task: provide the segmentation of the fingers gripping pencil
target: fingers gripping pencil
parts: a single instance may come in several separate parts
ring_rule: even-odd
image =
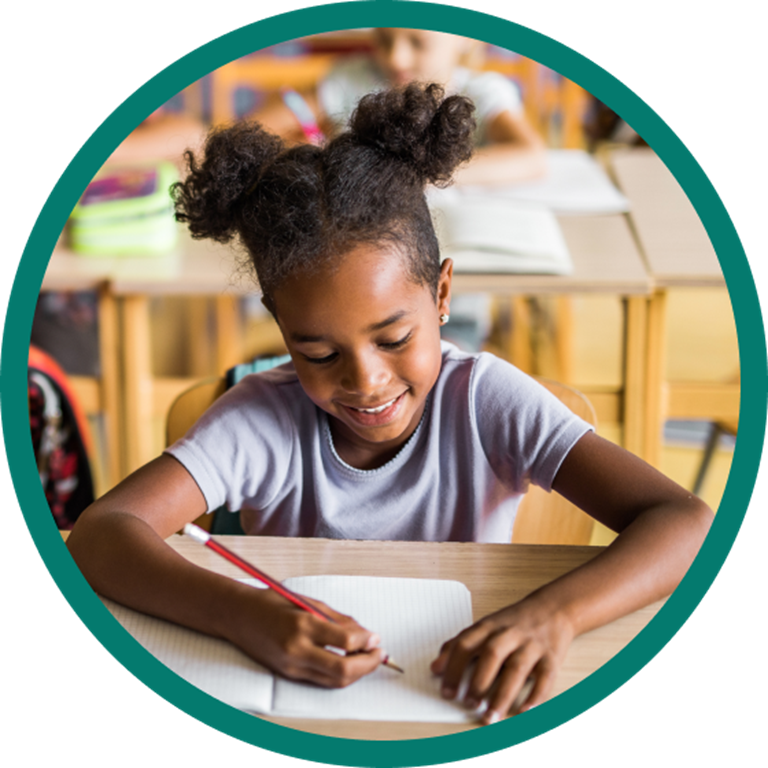
[[[196,525],[189,523],[184,526],[183,532],[191,538],[211,549],[218,554],[267,586],[300,608],[323,620],[336,623],[332,617],[310,603],[303,597],[284,586],[278,581],[259,569],[213,539],[209,533]],[[385,652],[382,663],[386,666],[404,674],[404,670]]]

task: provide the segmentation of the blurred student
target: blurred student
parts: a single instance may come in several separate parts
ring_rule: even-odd
[[[526,119],[518,89],[509,79],[496,72],[482,72],[475,69],[482,57],[482,43],[468,38],[435,31],[397,28],[377,28],[372,31],[373,55],[348,57],[340,60],[319,84],[315,91],[303,94],[308,105],[313,110],[322,129],[331,137],[343,130],[360,98],[368,93],[411,82],[435,82],[444,85],[447,92],[467,96],[474,102],[477,125],[475,136],[475,153],[472,161],[456,173],[455,184],[506,184],[533,179],[545,171],[545,144]],[[284,138],[301,141],[303,137],[301,128],[295,116],[285,104],[279,94],[275,94],[254,119]]]

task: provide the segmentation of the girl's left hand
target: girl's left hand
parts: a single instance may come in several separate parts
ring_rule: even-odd
[[[533,596],[482,619],[443,645],[439,655],[431,664],[432,673],[442,677],[441,695],[448,699],[456,699],[464,674],[471,676],[463,700],[469,708],[477,709],[483,701],[487,701],[487,708],[480,719],[483,724],[490,724],[506,716],[515,703],[514,714],[525,711],[543,702],[547,697],[575,633],[570,621],[563,613],[543,605]],[[521,701],[515,702],[529,679],[533,678],[530,692]]]

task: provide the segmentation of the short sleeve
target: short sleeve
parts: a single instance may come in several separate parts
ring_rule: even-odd
[[[295,443],[295,427],[279,390],[259,373],[246,377],[213,404],[185,436],[165,450],[187,469],[204,495],[209,512],[223,505],[232,511],[240,510],[247,499],[249,506],[260,508],[267,506],[283,488],[288,475]]]
[[[573,446],[592,426],[572,413],[564,404],[540,384],[505,361],[488,354],[480,354],[474,368],[470,389],[473,414],[483,450],[496,476],[516,492],[525,492],[531,482],[549,491],[563,461]]]
[[[517,113],[522,110],[522,102],[518,88],[511,80],[496,72],[486,72],[472,76],[468,81],[464,89],[464,93],[475,102],[477,113],[484,120],[489,121],[505,110]]]
[[[522,113],[522,102],[518,88],[511,80],[496,72],[487,72],[475,74],[467,74],[465,83],[461,90],[462,94],[470,98],[475,103],[475,113],[477,121],[477,135],[476,140],[479,145],[486,143],[488,127],[497,116],[506,111],[516,114]]]

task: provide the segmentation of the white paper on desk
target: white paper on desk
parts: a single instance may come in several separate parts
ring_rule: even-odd
[[[162,663],[182,678],[212,696],[236,708],[256,712],[269,712],[272,707],[274,678],[271,672],[248,657],[229,642],[208,636],[175,624],[140,613],[102,597],[105,605],[120,623],[139,643]]]
[[[471,595],[465,585],[455,581],[393,578],[337,576],[309,576],[289,579],[284,583],[295,591],[323,601],[337,610],[352,616],[362,625],[380,635],[382,646],[405,671],[403,675],[383,666],[345,689],[325,690],[278,679],[276,684],[274,714],[332,719],[353,719],[398,721],[465,722],[468,718],[467,710],[454,702],[442,700],[439,693],[440,680],[430,673],[429,664],[438,655],[441,644],[472,623]]]
[[[524,206],[490,195],[459,198],[453,197],[433,198],[432,215],[442,255],[453,259],[455,272],[493,272],[519,274],[569,274],[573,268],[568,248],[556,218],[548,209],[535,206]]]
[[[545,206],[557,214],[605,214],[624,213],[630,210],[629,200],[616,188],[601,165],[584,150],[548,150],[547,155],[547,171],[545,176],[537,180],[493,188],[493,195],[509,200]],[[461,194],[468,196],[488,194],[488,187],[473,186],[461,188]]]
[[[444,642],[472,623],[471,596],[465,585],[455,581],[346,576],[311,576],[287,579],[284,583],[293,590],[324,601],[335,609],[353,616],[363,625],[380,634],[383,648],[407,671],[402,674],[383,666],[345,689],[330,690],[277,678],[228,643],[131,610],[106,599],[104,603],[120,622],[146,649],[177,674],[205,692],[237,708],[258,713],[310,718],[437,722],[466,722],[472,716],[457,703],[443,700],[439,694],[439,679],[432,676],[428,666]]]

